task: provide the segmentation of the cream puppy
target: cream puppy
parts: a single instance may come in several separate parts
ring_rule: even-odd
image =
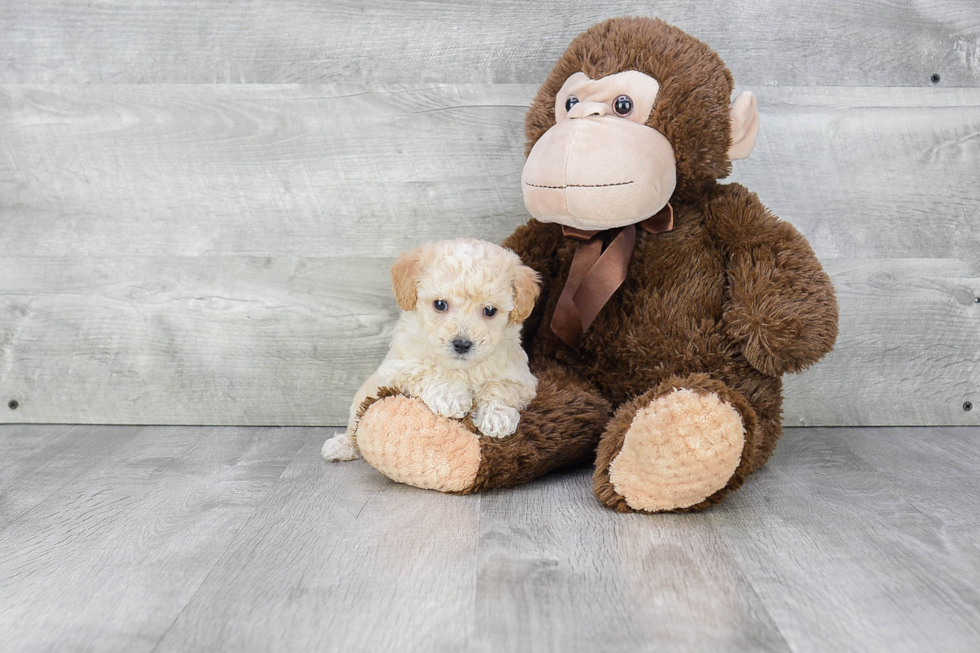
[[[500,438],[512,434],[517,428],[520,412],[535,396],[537,381],[528,368],[528,359],[520,344],[521,323],[529,316],[539,292],[537,273],[522,264],[517,254],[491,243],[473,239],[460,239],[427,244],[403,255],[391,268],[394,294],[402,312],[395,326],[390,351],[376,372],[361,386],[351,406],[347,430],[326,441],[321,452],[326,460],[349,460],[359,457],[353,435],[357,414],[364,400],[375,395],[379,387],[393,387],[421,399],[435,414],[460,419],[470,413],[475,427],[484,435]]]

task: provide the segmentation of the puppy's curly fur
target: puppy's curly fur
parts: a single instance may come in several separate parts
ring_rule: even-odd
[[[539,292],[538,276],[516,254],[492,243],[473,239],[460,239],[427,244],[403,255],[392,267],[393,290],[402,313],[395,327],[390,351],[376,372],[366,381],[353,400],[347,431],[326,441],[321,453],[327,460],[349,460],[359,456],[353,435],[359,408],[365,400],[377,395],[378,387],[392,387],[419,398],[436,414],[460,420],[470,413],[474,426],[484,435],[499,438],[514,433],[522,411],[535,395],[537,381],[528,368],[528,359],[520,343],[521,324],[531,312]]]

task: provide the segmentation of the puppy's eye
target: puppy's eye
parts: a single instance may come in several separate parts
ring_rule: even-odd
[[[493,307],[484,307],[483,312],[484,316],[490,318],[494,317],[497,313],[497,308]]]
[[[434,309],[438,312],[445,312],[448,308],[448,303],[444,300],[439,299],[434,301],[433,304]]]
[[[633,103],[631,98],[626,95],[621,95],[615,99],[614,107],[613,107],[616,114],[623,117],[627,116],[633,111]]]
[[[567,112],[571,111],[572,107],[580,101],[574,96],[569,96],[565,103],[565,108]]]

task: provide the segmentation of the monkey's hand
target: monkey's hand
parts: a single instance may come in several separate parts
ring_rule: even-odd
[[[773,376],[798,372],[813,364],[832,349],[837,337],[838,310],[833,287],[807,241],[791,224],[781,221],[765,208],[757,196],[737,183],[717,186],[708,208],[708,225],[713,234],[723,242],[728,253],[727,269],[728,293],[724,309],[725,328],[730,337],[741,344],[742,352],[750,364],[763,373]]]
[[[799,372],[816,362],[832,349],[838,333],[838,309],[832,284],[804,238],[788,223],[776,221],[771,231],[750,245],[736,248],[731,252],[728,269],[729,295],[725,310],[725,325],[729,336],[741,343],[743,354],[752,366],[770,376]]]

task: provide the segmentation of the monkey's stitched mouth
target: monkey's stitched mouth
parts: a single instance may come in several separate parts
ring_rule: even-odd
[[[531,187],[549,189],[560,189],[580,187],[589,188],[609,187],[626,185],[634,183],[631,179],[630,181],[604,184],[569,184],[561,186],[553,186],[533,184],[529,182],[523,182],[527,185]]]

